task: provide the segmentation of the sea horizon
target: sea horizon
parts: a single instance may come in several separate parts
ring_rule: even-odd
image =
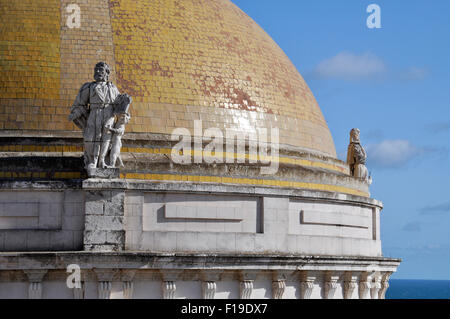
[[[450,299],[450,280],[426,279],[391,279],[389,282],[389,287],[386,293],[386,299]]]

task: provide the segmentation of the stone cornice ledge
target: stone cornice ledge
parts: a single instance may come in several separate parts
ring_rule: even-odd
[[[287,197],[311,200],[323,200],[339,202],[352,202],[359,205],[364,204],[371,206],[376,206],[382,209],[383,205],[381,201],[371,198],[348,194],[334,192],[314,190],[272,187],[268,186],[264,187],[254,186],[230,185],[207,183],[177,182],[158,182],[138,181],[119,179],[112,179],[108,180],[102,179],[88,179],[83,181],[82,188],[86,190],[115,189],[132,190],[154,192],[174,192],[207,193],[238,195],[269,196]]]
[[[92,269],[111,268],[112,263],[115,268],[148,270],[165,269],[206,270],[218,269],[223,270],[251,269],[256,270],[278,270],[283,269],[288,271],[305,270],[362,271],[366,272],[385,271],[395,271],[402,260],[382,257],[325,256],[266,255],[258,254],[217,254],[161,253],[128,251],[122,252],[91,252],[77,251],[73,252],[8,252],[0,253],[0,271],[5,270],[32,269],[64,269],[70,264],[78,264],[83,269]]]
[[[88,180],[50,181],[0,181],[0,190],[29,190],[44,191],[51,190],[60,191],[68,189],[76,189],[93,190],[110,189],[131,190],[149,192],[180,192],[218,194],[262,196],[281,197],[289,197],[293,199],[313,201],[322,201],[342,203],[350,203],[361,205],[375,206],[381,209],[384,208],[382,202],[375,199],[354,195],[334,192],[314,190],[285,188],[249,186],[206,183],[146,181],[137,181],[121,179],[86,179]]]
[[[266,186],[266,187],[218,184],[208,183],[177,182],[145,181],[139,181],[120,179],[86,179],[88,180],[50,181],[0,181],[0,190],[39,190],[43,191],[50,190],[82,189],[87,190],[115,189],[140,191],[149,192],[181,192],[198,193],[219,194],[260,196],[283,197],[289,197],[295,199],[312,201],[343,202],[373,206],[383,208],[382,202],[375,199],[354,195],[334,192],[302,189],[282,188]]]

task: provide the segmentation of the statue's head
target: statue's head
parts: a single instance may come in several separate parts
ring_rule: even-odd
[[[119,114],[118,117],[117,122],[119,125],[126,124],[128,123],[131,117],[128,113],[121,113],[123,114]]]
[[[350,132],[350,143],[360,143],[360,130],[356,128],[353,128]]]
[[[109,65],[105,62],[100,62],[96,64],[94,70],[94,78],[96,82],[107,82],[109,78],[110,73],[110,69]]]

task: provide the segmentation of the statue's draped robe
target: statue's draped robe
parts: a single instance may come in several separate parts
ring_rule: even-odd
[[[347,159],[347,164],[349,164],[352,175],[360,178],[365,179],[368,177],[368,173],[367,169],[365,165],[367,156],[365,151],[363,147],[362,147],[360,143],[351,142],[348,148]]]
[[[116,87],[111,82],[91,82],[83,85],[78,94],[72,108],[83,107],[88,111],[88,116],[86,124],[84,128],[85,161],[86,167],[97,167],[100,150],[103,140],[112,138],[111,137],[109,130],[105,129],[106,124],[113,124],[114,118],[114,110],[112,104],[120,93]]]

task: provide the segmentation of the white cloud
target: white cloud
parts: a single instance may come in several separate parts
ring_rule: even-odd
[[[337,55],[320,63],[313,72],[315,77],[322,78],[342,78],[352,80],[352,79],[371,78],[379,76],[387,72],[387,68],[384,61],[371,53],[365,53],[361,55],[357,55],[350,52],[342,52]]]
[[[420,148],[415,146],[410,142],[406,140],[385,140],[381,142],[376,144],[371,144],[366,147],[368,156],[368,164],[373,166],[380,167],[390,168],[399,167],[405,164],[412,159],[426,151],[424,148]]]
[[[400,79],[408,81],[411,81],[422,80],[426,78],[429,72],[427,69],[416,67],[413,66],[403,71],[399,74]]]
[[[396,81],[417,81],[425,79],[429,73],[429,69],[412,66],[402,69],[390,69],[387,65],[381,58],[369,52],[361,54],[357,54],[347,51],[343,51],[335,56],[324,60],[318,64],[311,74],[312,78],[323,79],[363,80],[386,80],[390,79]]]

